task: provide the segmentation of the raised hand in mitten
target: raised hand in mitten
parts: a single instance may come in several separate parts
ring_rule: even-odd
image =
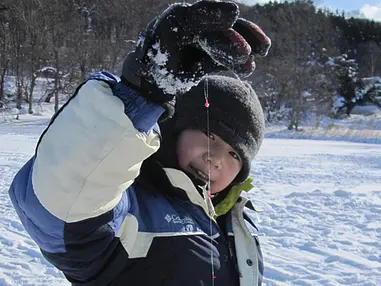
[[[231,70],[244,76],[251,74],[255,67],[254,60],[255,55],[265,56],[271,44],[269,39],[258,26],[246,20],[238,18],[239,13],[238,6],[232,2],[200,1],[192,5],[186,4],[173,4],[161,15],[150,23],[140,37],[135,51],[129,54],[123,65],[122,80],[138,88],[143,96],[154,102],[162,104],[171,100],[174,96],[184,93],[197,83],[203,75],[222,70]]]

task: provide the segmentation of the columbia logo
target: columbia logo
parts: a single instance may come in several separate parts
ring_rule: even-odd
[[[192,218],[186,216],[182,218],[178,215],[174,214],[170,215],[171,214],[167,214],[164,218],[168,223],[181,224],[195,224]]]
[[[168,223],[172,220],[172,218],[168,213],[164,218]]]

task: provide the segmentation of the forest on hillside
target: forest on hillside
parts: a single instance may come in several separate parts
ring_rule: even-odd
[[[335,117],[347,116],[355,106],[371,104],[381,108],[381,22],[355,18],[348,18],[343,14],[315,7],[311,0],[299,0],[291,2],[249,6],[239,4],[242,17],[257,23],[272,39],[272,48],[266,58],[258,58],[256,71],[249,79],[260,98],[268,121],[287,120],[290,129],[297,129],[305,114],[309,112]],[[45,95],[44,101],[54,101],[58,109],[60,94],[72,94],[76,86],[94,71],[105,70],[119,74],[122,62],[127,53],[134,48],[135,39],[151,18],[157,15],[174,1],[164,0],[27,0],[0,0],[0,108],[5,108],[13,101],[19,109],[23,102],[29,102],[29,112],[33,112],[33,101],[34,89],[37,77],[50,77],[54,85]],[[4,88],[7,76],[15,77],[16,91],[9,95]]]

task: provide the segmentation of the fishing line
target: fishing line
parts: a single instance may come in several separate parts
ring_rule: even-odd
[[[209,112],[209,105],[210,107],[208,96],[208,79],[206,78],[205,80],[204,89],[205,105],[206,111],[206,115],[207,131],[206,129],[208,139],[207,140],[207,160],[209,165],[208,168],[208,180],[207,185],[206,187],[207,191],[205,199],[208,203],[209,221],[210,234],[210,238],[211,250],[210,248],[211,270],[212,286],[214,286],[215,276],[214,266],[213,253],[213,224],[211,216],[214,215],[213,205],[211,202],[211,200],[213,196],[211,192],[211,168],[210,145],[210,135]]]

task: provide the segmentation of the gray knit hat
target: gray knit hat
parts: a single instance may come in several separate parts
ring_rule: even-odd
[[[261,105],[256,94],[249,84],[234,78],[223,76],[205,76],[198,85],[194,87],[187,93],[179,97],[176,104],[175,125],[175,130],[180,131],[186,129],[194,129],[207,130],[207,125],[205,99],[205,93],[207,90],[209,105],[209,124],[210,132],[216,134],[237,151],[243,160],[243,166],[240,172],[234,181],[236,183],[240,183],[246,180],[249,175],[251,167],[251,163],[258,151],[262,143],[264,134],[264,117]]]

